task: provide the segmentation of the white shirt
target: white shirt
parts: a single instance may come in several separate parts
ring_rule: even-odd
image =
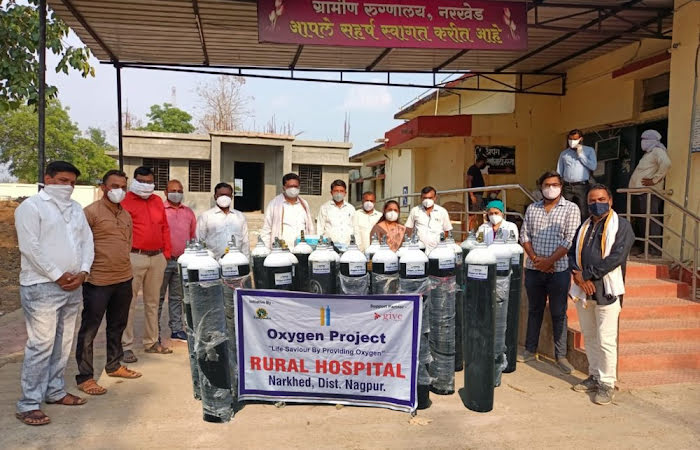
[[[383,215],[379,211],[375,210],[368,214],[362,208],[355,211],[353,218],[353,231],[356,238],[356,242],[360,250],[364,252],[369,245],[371,240],[370,233],[372,229],[382,216]]]
[[[228,242],[232,235],[235,236],[236,244],[240,251],[250,258],[250,247],[247,222],[245,216],[241,212],[234,209],[230,209],[228,215],[217,206],[206,211],[198,218],[196,234],[198,239],[205,242],[207,246],[214,254],[217,259],[224,255]]]
[[[421,205],[412,208],[405,224],[406,228],[412,228],[418,231],[419,237],[426,247],[426,255],[437,246],[440,240],[440,235],[445,232],[453,229],[448,213],[446,209],[436,204],[428,216],[425,208]]]
[[[285,201],[283,204],[283,213],[281,237],[286,243],[290,250],[294,248],[296,239],[300,237],[301,231],[306,229],[306,212],[300,201],[292,203]]]
[[[332,199],[322,205],[320,208],[317,221],[317,234],[329,237],[336,243],[348,245],[353,231],[353,223],[352,219],[356,209],[345,201],[339,208]]]
[[[482,231],[484,234],[484,242],[488,245],[492,244],[494,237],[493,228],[491,222],[481,224],[478,229],[476,235],[478,236]],[[499,230],[504,230],[504,237],[507,238],[510,236],[510,232],[514,231],[516,240],[519,239],[519,233],[517,225],[504,219],[501,223]]]
[[[81,207],[77,202],[71,200],[70,206],[63,213],[51,197],[43,191],[23,201],[15,212],[15,224],[21,255],[20,285],[27,286],[56,281],[65,273],[77,274],[81,272],[89,272],[94,258],[94,246],[92,233]]]
[[[644,154],[631,176],[629,184],[629,188],[640,188],[645,186],[642,183],[642,179],[647,178],[652,179],[655,184],[659,183],[666,175],[671,166],[671,161],[666,151],[659,147],[655,147],[654,149]]]

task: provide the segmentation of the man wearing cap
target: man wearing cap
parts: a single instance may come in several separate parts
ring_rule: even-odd
[[[477,235],[483,232],[484,242],[489,245],[490,245],[500,230],[503,234],[503,236],[506,240],[510,235],[511,231],[513,231],[517,240],[518,238],[518,229],[516,224],[505,220],[504,214],[505,210],[504,203],[500,200],[491,200],[486,206],[486,210],[489,221],[480,226],[477,231]]]

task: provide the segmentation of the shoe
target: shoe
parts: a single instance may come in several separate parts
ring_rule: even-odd
[[[106,373],[110,377],[124,378],[131,379],[139,378],[143,375],[141,373],[129,369],[125,366],[121,366],[115,371]]]
[[[613,387],[600,383],[598,385],[596,394],[594,398],[594,403],[601,405],[606,405],[611,404],[614,398],[614,387]]]
[[[535,360],[536,356],[536,353],[531,352],[525,349],[522,353],[518,354],[517,359],[518,362],[527,362]]]
[[[171,336],[171,340],[175,340],[187,342],[187,334],[183,331],[177,331],[179,332],[172,333]]]
[[[137,357],[134,355],[133,351],[130,350],[125,350],[121,359],[122,362],[130,364],[138,361]]]
[[[566,358],[558,358],[556,363],[558,368],[560,369],[562,373],[567,374],[571,374],[573,370],[573,367]]]
[[[169,348],[165,347],[160,344],[156,342],[151,347],[147,347],[145,350],[146,353],[157,354],[171,354],[174,352]]]
[[[598,386],[598,381],[594,376],[589,376],[589,377],[577,384],[572,387],[574,391],[583,393],[588,392],[593,392],[597,390]]]

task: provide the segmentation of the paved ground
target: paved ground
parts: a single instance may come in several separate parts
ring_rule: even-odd
[[[433,396],[433,406],[413,419],[407,414],[381,409],[288,404],[281,410],[269,404],[249,404],[228,424],[209,424],[201,421],[201,405],[193,399],[185,344],[176,344],[173,355],[145,355],[139,351],[140,361],[132,367],[145,373],[142,379],[121,381],[103,376],[100,381],[109,391],[105,396],[90,398],[86,405],[79,407],[46,406],[45,411],[53,420],[53,424],[38,428],[26,427],[14,418],[14,405],[19,394],[18,381],[22,357],[0,358],[0,449],[31,448],[211,448],[233,447],[254,448],[429,448],[538,448],[547,447],[590,448],[603,447],[626,448],[697,448],[700,436],[700,384],[673,385],[618,393],[614,404],[606,407],[594,405],[588,395],[572,392],[569,386],[578,378],[561,376],[547,361],[520,365],[515,373],[503,375],[503,386],[496,390],[495,410],[485,414],[471,412],[464,407],[458,394],[443,397]],[[17,322],[23,320],[19,311],[0,318],[0,354],[7,354],[8,333],[17,334]],[[67,371],[68,386],[74,387],[75,363],[72,358]],[[98,367],[104,363],[104,350],[102,344],[96,353]],[[464,385],[459,373],[457,379],[458,388]],[[142,317],[139,310],[137,328],[141,327]]]

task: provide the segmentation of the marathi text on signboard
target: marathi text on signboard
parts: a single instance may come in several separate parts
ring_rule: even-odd
[[[239,399],[244,400],[264,400],[298,402],[311,402],[385,407],[397,410],[411,411],[416,409],[417,354],[421,318],[420,297],[416,295],[356,297],[352,296],[327,296],[294,292],[250,290],[237,290],[236,295],[237,337],[239,372]]]
[[[475,146],[476,157],[482,157],[486,158],[488,167],[488,174],[515,174],[515,146]]]
[[[467,2],[458,2],[446,0],[306,0],[259,0],[258,5],[259,42],[362,47],[515,50],[527,49],[527,15],[525,3],[476,0]]]

